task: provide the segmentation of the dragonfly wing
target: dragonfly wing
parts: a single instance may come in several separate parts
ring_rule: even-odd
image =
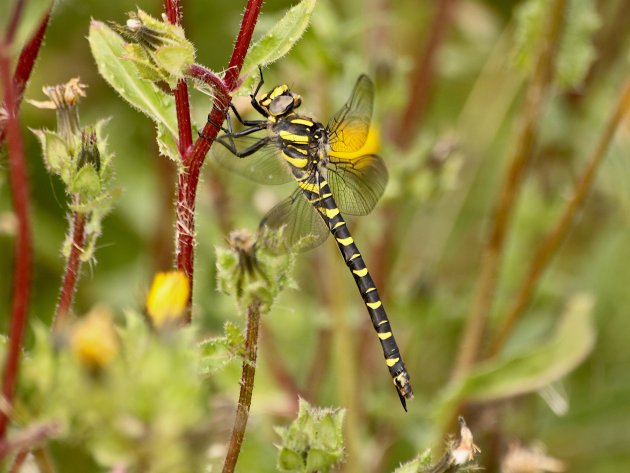
[[[374,92],[374,86],[371,80],[365,75],[361,75],[358,79],[351,96],[347,103],[335,114],[328,124],[327,129],[331,151],[340,152],[352,152],[357,151],[362,148],[367,138],[371,120],[373,108]]]
[[[288,198],[273,207],[263,219],[261,223],[261,227],[267,227],[273,230],[283,229],[282,237],[287,242],[290,247],[299,251],[306,251],[321,245],[327,238],[329,231],[327,225],[311,203],[308,202],[300,189],[298,189]]]
[[[291,181],[293,177],[279,150],[272,141],[266,144],[259,150],[250,156],[240,158],[233,154],[223,143],[230,144],[230,139],[224,134],[219,136],[211,148],[211,156],[220,166],[255,182],[268,185],[283,184]],[[266,135],[248,135],[232,138],[237,151],[242,151],[265,139]]]
[[[365,155],[349,160],[336,158],[331,156],[328,165],[328,172],[327,179],[336,202],[341,212],[352,215],[365,215],[371,212],[384,192],[388,179],[388,173],[382,158],[376,155]]]

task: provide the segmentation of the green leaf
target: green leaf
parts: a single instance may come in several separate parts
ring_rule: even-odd
[[[173,45],[163,46],[157,49],[154,54],[156,62],[174,78],[174,82],[170,86],[175,87],[177,80],[183,76],[183,72],[194,62],[195,57],[194,50],[191,45],[186,44],[184,45]]]
[[[263,67],[278,60],[288,53],[301,37],[308,27],[313,10],[316,4],[316,0],[303,0],[298,4],[291,8],[280,21],[275,24],[273,28],[251,47],[245,59],[241,72],[242,77],[248,76],[235,95],[247,95],[253,90],[253,85],[258,79],[256,70],[259,65]]]
[[[160,154],[166,156],[179,165],[181,164],[180,154],[179,153],[176,138],[166,126],[165,124],[158,122],[156,126],[157,134],[157,141]]]
[[[72,181],[68,187],[69,192],[80,194],[82,198],[87,197],[87,198],[96,197],[101,193],[101,187],[100,178],[94,166],[90,164],[86,164],[79,169],[73,177]]]
[[[278,459],[278,468],[284,471],[291,471],[308,472],[319,471],[326,472],[343,459],[344,451],[342,429],[343,420],[345,416],[345,409],[324,409],[311,407],[305,400],[300,398],[298,416],[287,429],[275,429],[281,438],[282,444]]]
[[[424,471],[430,466],[431,462],[431,450],[427,449],[412,460],[399,466],[393,473],[416,473]]]
[[[293,451],[286,448],[281,448],[278,457],[278,461],[277,466],[280,471],[299,472],[304,472],[304,461],[298,453]]]
[[[179,157],[178,153],[173,154],[169,141],[164,135],[167,131],[171,136],[174,143],[177,133],[176,113],[174,99],[157,88],[152,82],[142,79],[133,63],[123,58],[126,53],[124,40],[108,26],[101,22],[93,20],[90,26],[88,40],[100,74],[127,102],[163,127],[160,143],[160,151],[172,158]]]
[[[229,321],[225,323],[224,329],[228,346],[233,353],[243,357],[245,348],[245,338],[242,332],[237,325]]]
[[[42,147],[44,162],[49,173],[53,173],[59,175],[66,183],[69,176],[69,172],[72,166],[72,158],[69,154],[66,144],[62,137],[53,131],[44,129],[40,130],[33,129],[32,131],[39,140]]]
[[[590,295],[581,294],[570,299],[566,310],[555,332],[549,341],[524,353],[508,356],[482,364],[466,377],[447,389],[439,403],[439,411],[442,417],[449,416],[453,407],[461,401],[474,402],[484,402],[497,400],[524,394],[539,390],[545,386],[565,376],[573,370],[588,356],[594,345],[596,337],[592,316],[593,299]]]

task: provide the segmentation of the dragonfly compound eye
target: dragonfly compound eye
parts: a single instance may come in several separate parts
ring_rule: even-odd
[[[282,95],[273,99],[269,107],[269,111],[273,116],[281,115],[285,114],[289,112],[293,109],[295,105],[294,98],[289,95]]]

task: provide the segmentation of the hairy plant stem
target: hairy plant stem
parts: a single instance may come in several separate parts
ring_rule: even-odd
[[[488,238],[482,251],[481,267],[477,284],[476,294],[459,347],[459,352],[453,373],[453,379],[463,376],[478,359],[486,329],[487,322],[494,298],[509,226],[519,195],[524,174],[531,157],[537,140],[539,120],[546,100],[547,93],[552,83],[556,52],[565,18],[567,0],[554,0],[549,7],[548,21],[544,35],[540,42],[540,48],[531,81],[527,90],[515,147],[513,151],[496,205]]]
[[[260,303],[254,302],[247,309],[247,322],[245,346],[245,358],[242,365],[242,369],[239,398],[236,412],[234,424],[226,457],[222,471],[224,473],[232,473],[235,468],[242,445],[247,424],[252,397],[256,366],[258,341],[258,336],[260,324]]]
[[[174,91],[178,129],[178,146],[180,154],[183,157],[192,144],[192,130],[190,112],[190,108],[187,82],[181,78],[178,82]],[[166,15],[170,23],[179,25],[181,17],[180,4],[179,0],[165,0],[165,9]]]
[[[18,100],[10,73],[10,43],[0,39],[0,83],[4,91],[4,101],[7,116],[6,125],[8,152],[8,169],[11,195],[17,219],[17,226],[12,306],[9,339],[4,368],[2,386],[3,402],[8,408],[0,410],[0,444],[5,440],[13,397],[17,381],[22,342],[26,325],[30,285],[31,259],[31,241],[29,219],[29,191],[23,142],[18,117]],[[0,453],[0,459],[4,455]]]
[[[63,325],[70,310],[76,290],[78,280],[80,275],[81,261],[81,256],[84,250],[85,242],[85,234],[86,214],[77,211],[73,212],[71,233],[72,231],[70,252],[68,256],[58,303],[56,309],[53,322],[53,331],[59,330]],[[79,196],[75,195],[73,199],[78,204]]]
[[[15,97],[16,108],[19,108],[25,88],[32,71],[42,43],[44,35],[48,25],[50,17],[50,11],[42,20],[34,35],[26,44],[20,53],[14,73],[13,78],[13,93]],[[3,143],[6,137],[6,122],[0,122],[0,144]]]
[[[542,275],[575,221],[578,213],[592,186],[598,168],[605,157],[610,144],[621,121],[630,108],[630,79],[625,85],[617,104],[605,127],[584,171],[575,184],[570,199],[555,226],[546,236],[539,245],[531,262],[530,266],[511,307],[498,330],[489,352],[490,357],[496,356],[500,352],[517,322],[521,318]]]
[[[240,71],[252,37],[254,28],[258,18],[262,4],[262,0],[248,0],[241,26],[225,76],[223,80],[225,87],[216,89],[216,94],[209,118],[200,136],[191,147],[187,149],[183,157],[183,167],[180,173],[178,181],[177,212],[176,263],[177,269],[182,271],[189,277],[191,288],[188,304],[188,320],[191,321],[191,310],[194,266],[195,222],[195,203],[201,167],[214,139],[217,135],[219,130],[216,124],[222,124],[225,118],[224,111],[230,104],[232,98],[224,91],[231,91],[236,87]]]

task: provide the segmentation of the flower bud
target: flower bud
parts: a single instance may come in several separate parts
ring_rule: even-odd
[[[73,356],[91,370],[100,370],[111,363],[118,353],[118,342],[114,327],[112,313],[106,308],[101,306],[97,306],[86,315],[75,323],[71,331],[70,344]]]

